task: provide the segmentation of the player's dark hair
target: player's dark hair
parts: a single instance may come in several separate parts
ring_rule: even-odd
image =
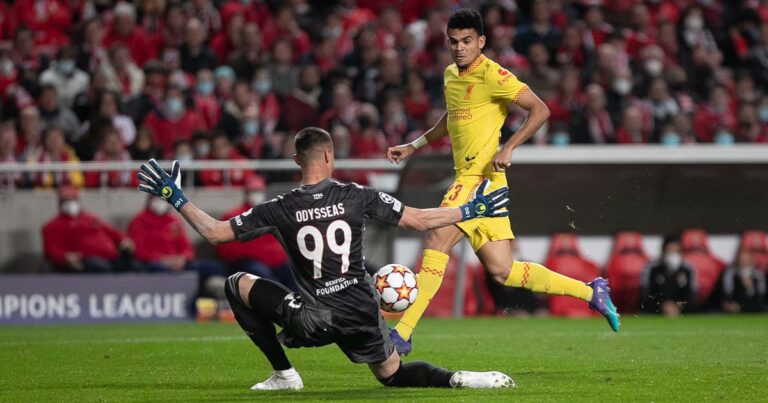
[[[310,150],[322,145],[332,145],[332,140],[330,135],[326,130],[316,127],[306,127],[297,133],[294,140],[296,154],[303,158],[307,156]]]
[[[681,241],[680,236],[677,234],[668,234],[666,235],[665,235],[663,240],[662,251],[665,251],[668,245],[674,243],[680,243]]]
[[[477,10],[470,8],[462,8],[450,16],[447,26],[447,31],[453,29],[471,29],[475,30],[479,37],[484,35],[484,26],[482,17]]]

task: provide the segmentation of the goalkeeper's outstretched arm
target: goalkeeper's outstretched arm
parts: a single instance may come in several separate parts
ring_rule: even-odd
[[[137,189],[162,198],[172,205],[193,228],[204,238],[213,245],[232,241],[236,238],[228,221],[221,221],[212,217],[188,201],[181,188],[180,167],[178,161],[173,161],[170,174],[164,171],[155,159],[151,159],[146,163],[142,164],[137,175],[141,182]]]

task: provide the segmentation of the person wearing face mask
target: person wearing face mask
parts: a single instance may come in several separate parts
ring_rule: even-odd
[[[56,88],[60,105],[66,108],[71,108],[75,97],[79,94],[87,89],[89,84],[89,75],[75,66],[75,60],[76,52],[74,48],[70,46],[65,46],[59,50],[58,54],[57,61],[51,63],[50,67],[43,72],[40,77],[40,82],[53,85]]]
[[[215,127],[220,118],[220,107],[214,93],[215,85],[212,71],[208,69],[201,69],[196,74],[195,79],[195,83],[192,97],[194,102],[195,107],[201,114],[205,120],[207,129]]]
[[[269,76],[268,70],[261,68],[256,70],[252,84],[252,89],[256,95],[259,112],[259,116],[261,131],[265,136],[270,136],[273,134],[281,115],[281,105],[272,87],[272,82]]]
[[[63,187],[58,190],[59,208],[59,214],[45,224],[42,230],[42,236],[44,255],[55,271],[72,273],[79,272],[107,272],[123,270],[128,267],[126,261],[134,246],[133,242],[123,234],[96,216],[83,210],[80,201],[77,189],[72,187]]]
[[[756,268],[753,253],[749,248],[741,246],[732,265],[722,272],[717,289],[716,294],[719,299],[721,309],[726,313],[753,312],[761,312],[765,311],[766,282],[764,273]]]
[[[240,272],[247,272],[283,284],[296,292],[297,288],[288,263],[286,255],[277,239],[271,234],[266,234],[253,240],[243,243],[225,243],[217,245],[217,253],[220,259],[226,263],[228,274]],[[244,192],[244,201],[222,215],[221,220],[227,220],[240,214],[254,206],[262,204],[266,199],[266,188],[264,179],[259,176],[255,176],[248,180],[243,188]]]
[[[206,130],[205,118],[195,109],[187,108],[186,97],[180,88],[175,86],[170,86],[166,91],[164,98],[161,104],[156,108],[144,119],[143,126],[147,127],[152,133],[155,144],[161,147],[165,153],[172,149],[173,142],[179,139],[189,139],[194,131],[199,130]]]
[[[676,235],[668,235],[663,242],[661,258],[652,262],[645,270],[641,281],[643,292],[641,308],[646,313],[661,313],[666,316],[673,317],[692,310],[692,306],[696,293],[697,284],[694,272],[690,265],[683,260],[680,238]]]

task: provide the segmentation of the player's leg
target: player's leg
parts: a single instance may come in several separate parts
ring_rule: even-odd
[[[510,239],[487,241],[477,249],[477,255],[482,263],[497,282],[506,286],[524,288],[539,293],[544,293],[550,295],[565,295],[575,297],[583,300],[605,317],[614,331],[618,331],[618,314],[610,299],[607,283],[604,279],[598,278],[587,284],[555,272],[538,263],[517,261],[512,259],[512,248]]]
[[[255,390],[300,389],[304,386],[298,373],[291,365],[285,353],[276,336],[275,323],[280,323],[280,308],[285,298],[291,291],[279,284],[253,275],[240,272],[229,277],[225,284],[225,292],[231,308],[238,323],[251,340],[265,354],[273,369],[273,374],[265,381],[255,385],[251,388]]]
[[[458,371],[452,372],[423,361],[402,362],[398,354],[394,351],[387,360],[377,363],[368,364],[375,377],[384,385],[388,387],[455,387],[478,388],[492,388],[515,387],[514,381],[508,376],[497,371],[487,372]]]
[[[406,310],[399,322],[394,328],[402,339],[407,340],[411,337],[412,332],[432,299],[440,287],[449,258],[448,254],[458,241],[464,237],[464,233],[455,226],[449,226],[429,231],[425,238],[425,248],[423,252],[421,267],[417,276],[417,283],[419,287],[419,292],[416,300],[413,305]],[[398,350],[402,355],[411,350],[409,345],[407,351],[403,351],[398,344]]]

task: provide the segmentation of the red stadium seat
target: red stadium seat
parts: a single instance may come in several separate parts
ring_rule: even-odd
[[[768,271],[768,236],[764,231],[758,230],[748,230],[743,233],[741,239],[739,249],[745,248],[751,251],[752,253],[755,264],[758,268],[764,272]]]
[[[575,279],[586,282],[591,280],[600,275],[600,271],[597,265],[584,257],[581,254],[575,234],[559,233],[552,236],[550,246],[545,263],[547,267],[556,272]],[[586,317],[596,315],[585,302],[572,297],[562,296],[550,296],[548,300],[550,313],[555,316],[576,317]]]
[[[614,239],[614,244],[605,268],[612,292],[612,298],[620,313],[627,313],[635,312],[639,309],[640,299],[641,278],[649,259],[642,245],[642,237],[640,233],[627,231],[617,233]]]
[[[465,316],[481,315],[489,315],[494,313],[495,305],[491,296],[485,284],[485,270],[481,264],[468,265],[464,286],[464,305],[462,311]],[[441,287],[431,301],[425,313],[427,315],[437,317],[449,317],[453,315],[453,306],[457,268],[459,257],[451,253],[450,258]],[[421,264],[421,259],[414,264],[414,272],[418,273],[418,268]]]
[[[708,238],[706,232],[702,229],[686,229],[681,236],[681,241],[683,252],[683,259],[692,266],[699,286],[696,297],[697,303],[701,304],[705,302],[712,292],[725,265],[726,264],[712,254],[708,244]]]

